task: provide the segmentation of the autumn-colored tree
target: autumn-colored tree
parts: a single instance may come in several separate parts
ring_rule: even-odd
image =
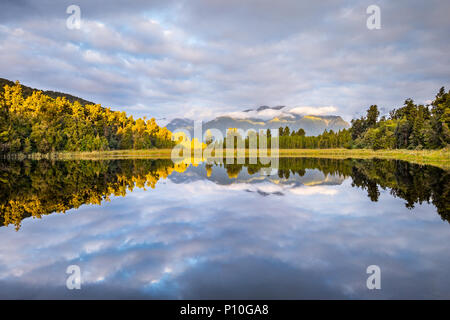
[[[135,120],[124,112],[113,111],[98,104],[89,104],[83,105],[78,101],[70,102],[64,97],[51,98],[40,91],[35,91],[24,98],[21,83],[17,82],[12,86],[6,84],[0,92],[0,153],[30,153],[34,152],[45,153],[63,151],[87,151],[117,149],[144,149],[170,147],[174,145],[171,138],[171,132],[157,125],[154,117],[150,120],[140,119]]]

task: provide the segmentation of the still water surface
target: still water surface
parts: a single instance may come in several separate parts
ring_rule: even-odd
[[[263,168],[258,165],[175,165],[169,160],[57,161],[0,162],[0,298],[63,298],[224,299],[260,299],[347,298],[353,299],[406,298],[450,298],[450,173],[435,167],[421,166],[399,161],[377,160],[338,160],[303,158],[281,158],[279,170]],[[366,267],[377,264],[381,270],[381,290],[368,290]],[[67,290],[68,265],[80,266],[82,279],[81,290]]]

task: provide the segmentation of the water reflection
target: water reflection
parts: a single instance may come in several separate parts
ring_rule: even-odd
[[[266,170],[262,165],[175,165],[169,160],[71,161],[54,162],[34,161],[0,163],[0,191],[1,223],[9,226],[0,228],[0,298],[191,298],[236,298],[450,298],[450,280],[447,274],[450,257],[448,246],[450,242],[449,213],[449,173],[434,167],[420,166],[398,161],[309,159],[280,158],[280,170]],[[82,271],[82,290],[69,291],[65,286],[67,265],[78,264]],[[382,291],[371,291],[366,288],[366,267],[372,264],[379,265],[382,271]],[[42,221],[26,218],[39,216]]]
[[[168,178],[175,183],[185,183],[201,179],[206,179],[221,185],[230,185],[238,183],[256,184],[266,182],[273,184],[268,191],[253,187],[245,190],[265,196],[270,194],[283,195],[283,190],[303,185],[308,186],[330,184],[340,184],[349,176],[352,180],[352,186],[366,190],[370,199],[376,202],[380,195],[379,189],[389,189],[392,196],[406,200],[405,206],[412,209],[416,203],[432,202],[443,220],[450,221],[450,173],[436,167],[415,165],[404,161],[382,160],[345,160],[306,158],[281,158],[278,170],[274,172],[266,166],[259,164],[223,164],[205,163],[198,165],[191,165],[187,163],[175,164],[170,160],[141,160],[73,161],[62,161],[52,162],[46,161],[0,162],[0,224],[5,225],[13,224],[18,230],[23,219],[29,217],[39,218],[45,215],[77,208],[84,204],[100,204],[104,201],[109,201],[111,196],[124,196],[135,188],[154,188],[159,180]],[[316,189],[303,190],[303,192],[312,192]],[[283,184],[284,188],[273,187]]]

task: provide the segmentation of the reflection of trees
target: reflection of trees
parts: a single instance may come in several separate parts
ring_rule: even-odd
[[[305,169],[317,169],[323,172],[325,175],[330,174],[339,174],[347,177],[351,175],[351,164],[342,160],[336,159],[312,158],[279,158],[278,171],[278,177],[288,179],[291,175],[296,176],[294,175],[302,176],[306,173]],[[234,178],[238,176],[241,170],[246,166],[249,176],[258,173],[263,168],[269,168],[271,164],[266,164],[264,165],[259,162],[255,164],[249,164],[249,159],[247,158],[244,164],[223,164],[230,178]]]
[[[183,172],[189,164],[175,165],[171,160],[140,160],[76,161],[60,161],[54,162],[46,161],[0,162],[0,225],[13,224],[20,229],[21,220],[27,217],[39,217],[55,212],[64,212],[72,208],[77,208],[84,204],[101,204],[104,200],[108,201],[111,196],[124,196],[136,186],[142,188],[148,187],[154,188],[159,179],[168,177],[173,171]],[[294,179],[297,175],[302,177],[308,169],[317,169],[326,174],[339,175],[352,178],[352,186],[364,189],[372,201],[378,201],[380,193],[379,188],[385,189],[389,188],[392,195],[404,199],[408,208],[413,208],[416,203],[432,202],[443,219],[450,222],[450,173],[436,167],[417,165],[402,161],[386,160],[370,160],[299,158],[279,158],[278,177]],[[248,164],[223,164],[230,179],[236,178],[245,166],[250,175],[255,174],[261,169],[270,165]],[[208,165],[205,170],[212,172],[214,166]]]
[[[227,164],[225,166],[228,176],[230,179],[237,178],[239,174],[243,167],[243,165],[241,164]]]
[[[353,186],[360,187],[368,191],[368,194],[372,201],[377,201],[379,195],[378,186],[384,189],[389,188],[392,195],[406,200],[406,207],[412,209],[416,203],[430,202],[434,204],[443,220],[450,221],[450,173],[439,168],[435,167],[417,165],[403,161],[391,160],[376,160],[353,160],[352,170]]]
[[[367,191],[369,198],[373,201],[378,201],[380,194],[379,188],[385,189],[389,188],[392,195],[406,200],[406,207],[412,209],[416,203],[432,202],[443,219],[450,222],[450,172],[435,167],[418,165],[403,161],[378,159],[365,160],[345,159],[347,160],[314,158],[279,158],[278,177],[287,179],[295,175],[303,176],[306,169],[318,169],[326,175],[339,175],[353,178],[352,186],[361,188]],[[229,177],[237,177],[244,165],[225,164]],[[262,168],[271,166],[258,164],[245,164],[248,174],[255,174]]]
[[[110,161],[63,161],[53,162],[43,161],[5,162],[0,162],[0,225],[15,224],[16,230],[20,228],[21,220],[27,217],[39,217],[55,212],[64,212],[72,208],[77,208],[83,204],[100,204],[104,200],[108,201],[111,195],[124,197],[127,191],[132,191],[135,186],[142,188],[149,187],[154,188],[158,180],[165,177],[178,168],[169,160],[132,160]]]

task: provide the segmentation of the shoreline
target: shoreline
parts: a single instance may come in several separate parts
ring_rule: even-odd
[[[345,159],[349,158],[362,159],[369,159],[376,158],[383,159],[402,160],[418,164],[436,166],[446,170],[450,170],[450,149],[430,150],[416,150],[394,149],[390,150],[352,149],[279,149],[279,157],[308,157],[338,159]],[[45,154],[38,154],[36,153],[27,155],[23,154],[5,155],[3,159],[10,159],[21,160],[26,159],[39,160],[43,159],[54,160],[103,160],[126,159],[171,159],[171,155],[172,149],[147,149],[145,150],[116,150],[104,151],[82,152],[60,152]],[[250,151],[246,149],[245,153],[247,157]]]

